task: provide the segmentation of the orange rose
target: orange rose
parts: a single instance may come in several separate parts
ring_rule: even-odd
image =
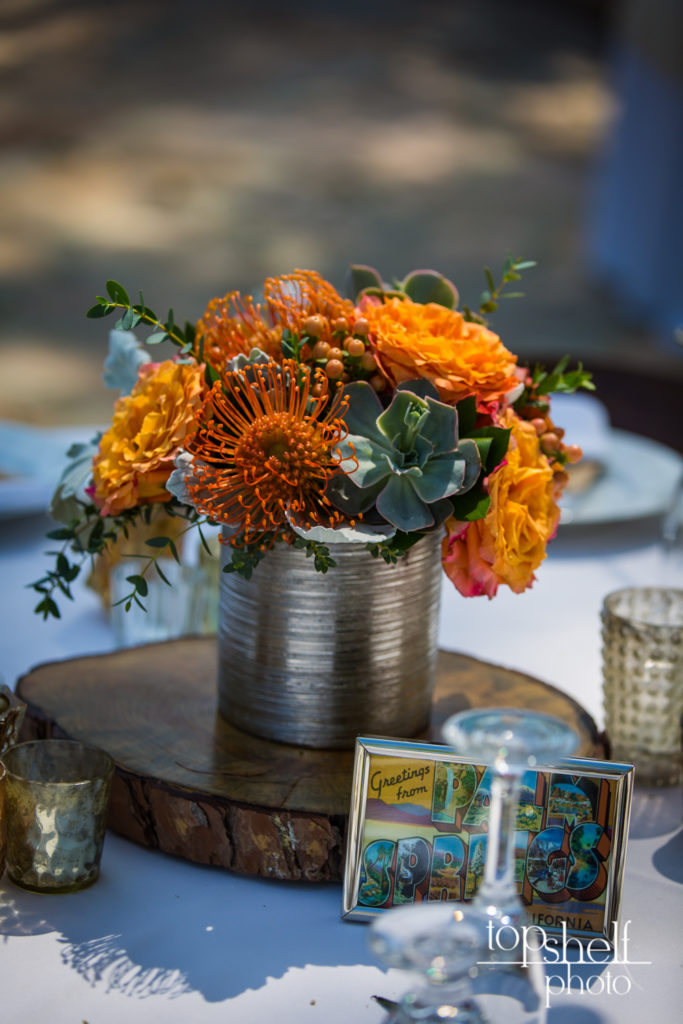
[[[370,336],[375,345],[375,353],[383,369],[394,385],[420,376],[430,380],[438,390],[442,401],[453,404],[470,395],[477,395],[482,402],[497,401],[519,384],[514,372],[516,357],[506,349],[496,334],[479,324],[466,321],[460,313],[434,303],[419,304],[407,299],[394,298],[382,304],[364,302],[362,311],[370,326]]]
[[[203,389],[203,367],[169,360],[159,364],[149,363],[142,366],[132,393],[117,400],[111,426],[101,439],[98,453],[93,460],[94,500],[103,515],[113,515],[142,504],[170,499],[165,484],[173,468],[175,456],[195,427],[195,413],[201,408]]]
[[[556,531],[560,512],[555,500],[554,473],[547,458],[541,451],[536,431],[531,424],[518,418],[512,410],[508,410],[501,425],[512,427],[511,441],[505,461],[489,478],[490,508],[485,518],[466,525],[453,520],[446,521],[448,535],[442,544],[442,558],[445,571],[461,593],[467,596],[486,593],[491,598],[500,583],[506,584],[516,593],[521,593],[534,582],[534,573],[546,556],[546,545]]]

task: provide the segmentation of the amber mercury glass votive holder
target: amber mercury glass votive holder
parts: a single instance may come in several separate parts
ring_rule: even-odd
[[[59,893],[76,891],[94,883],[98,879],[114,766],[112,759],[101,750],[68,740],[39,740],[16,745],[2,756],[5,773],[5,811],[7,874],[11,881],[22,888],[41,893]]]
[[[634,763],[636,784],[650,786],[676,785],[681,777],[682,756],[680,723],[683,710],[683,590],[651,587],[637,587],[617,591],[604,598],[602,613],[603,695],[606,731],[610,740],[613,759]]]

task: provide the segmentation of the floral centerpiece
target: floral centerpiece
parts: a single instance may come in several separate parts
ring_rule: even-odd
[[[223,545],[219,634],[219,710],[232,723],[267,737],[314,746],[349,746],[360,731],[412,736],[428,723],[436,665],[440,564],[463,596],[494,596],[501,585],[520,593],[531,585],[560,519],[558,500],[568,478],[565,465],[581,457],[550,418],[550,392],[592,386],[582,367],[568,372],[566,358],[551,372],[524,369],[486,322],[504,291],[530,263],[507,259],[498,285],[489,273],[478,311],[459,305],[456,287],[436,271],[417,271],[389,285],[369,266],[351,267],[345,297],[314,271],[299,271],[266,280],[260,300],[234,292],[212,300],[197,324],[178,325],[171,310],[165,321],[112,280],[87,315],[95,319],[117,313],[104,380],[120,391],[109,428],[89,445],[75,447],[50,508],[61,526],[49,535],[62,543],[51,569],[33,585],[39,594],[37,613],[59,617],[58,597],[72,598],[71,585],[85,563],[126,556],[140,557],[140,565],[125,578],[131,588],[120,601],[126,609],[144,604],[154,574],[167,583],[167,556],[180,560],[179,543],[186,531],[220,523]],[[154,362],[147,348],[166,341],[178,347],[173,357]],[[153,328],[142,345],[133,332],[143,326]],[[142,544],[137,537],[140,524],[149,528]],[[270,558],[271,572],[256,568]],[[143,550],[124,550],[133,541]]]
[[[119,312],[104,375],[105,382],[120,391],[110,427],[89,445],[74,446],[50,510],[64,525],[49,536],[64,543],[51,570],[33,585],[40,595],[37,612],[58,617],[57,595],[71,596],[70,586],[85,561],[104,552],[140,518],[148,521],[157,507],[199,529],[207,522],[224,524],[223,538],[232,550],[224,570],[248,576],[276,542],[304,547],[322,573],[334,567],[334,542],[356,540],[367,544],[371,554],[393,563],[427,532],[440,531],[443,569],[463,596],[494,595],[501,584],[519,593],[531,586],[560,520],[558,500],[568,479],[564,465],[580,458],[580,450],[566,444],[550,413],[550,393],[592,386],[581,366],[568,373],[566,358],[552,372],[524,370],[487,323],[505,287],[532,263],[507,259],[498,287],[489,272],[479,311],[459,310],[456,286],[435,271],[417,271],[390,286],[370,267],[351,267],[346,298],[314,271],[301,271],[265,280],[262,302],[235,292],[211,301],[197,325],[176,325],[172,309],[163,323],[143,301],[132,303],[123,287],[112,280],[87,315],[95,319]],[[139,572],[131,573],[128,603],[144,601],[149,571],[163,575],[158,556],[163,549],[178,557],[173,537],[153,536]],[[153,327],[144,344],[173,343],[179,350],[173,357],[155,362],[131,332],[142,324]]]

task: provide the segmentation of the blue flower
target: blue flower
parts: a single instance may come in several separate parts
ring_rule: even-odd
[[[109,334],[109,353],[104,364],[103,379],[106,387],[119,390],[123,396],[130,393],[137,380],[140,367],[151,360],[146,350],[142,348],[134,333],[130,331],[112,330]]]

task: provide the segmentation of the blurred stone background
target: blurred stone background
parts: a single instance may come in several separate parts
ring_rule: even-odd
[[[596,162],[617,109],[609,82],[608,57],[615,10],[607,0],[424,0],[357,0],[238,3],[201,0],[5,0],[0,5],[0,326],[0,416],[42,424],[107,423],[112,397],[99,380],[111,321],[86,321],[84,313],[112,276],[163,314],[172,304],[178,318],[197,319],[212,296],[237,288],[253,293],[263,278],[299,267],[317,269],[340,287],[348,262],[370,263],[389,278],[419,267],[435,267],[454,280],[468,304],[477,304],[485,263],[497,270],[507,252],[540,263],[522,282],[527,298],[503,303],[492,324],[511,348],[530,360],[570,353],[588,363],[606,364],[681,385],[683,353],[644,324],[629,320],[586,271],[585,241]]]

